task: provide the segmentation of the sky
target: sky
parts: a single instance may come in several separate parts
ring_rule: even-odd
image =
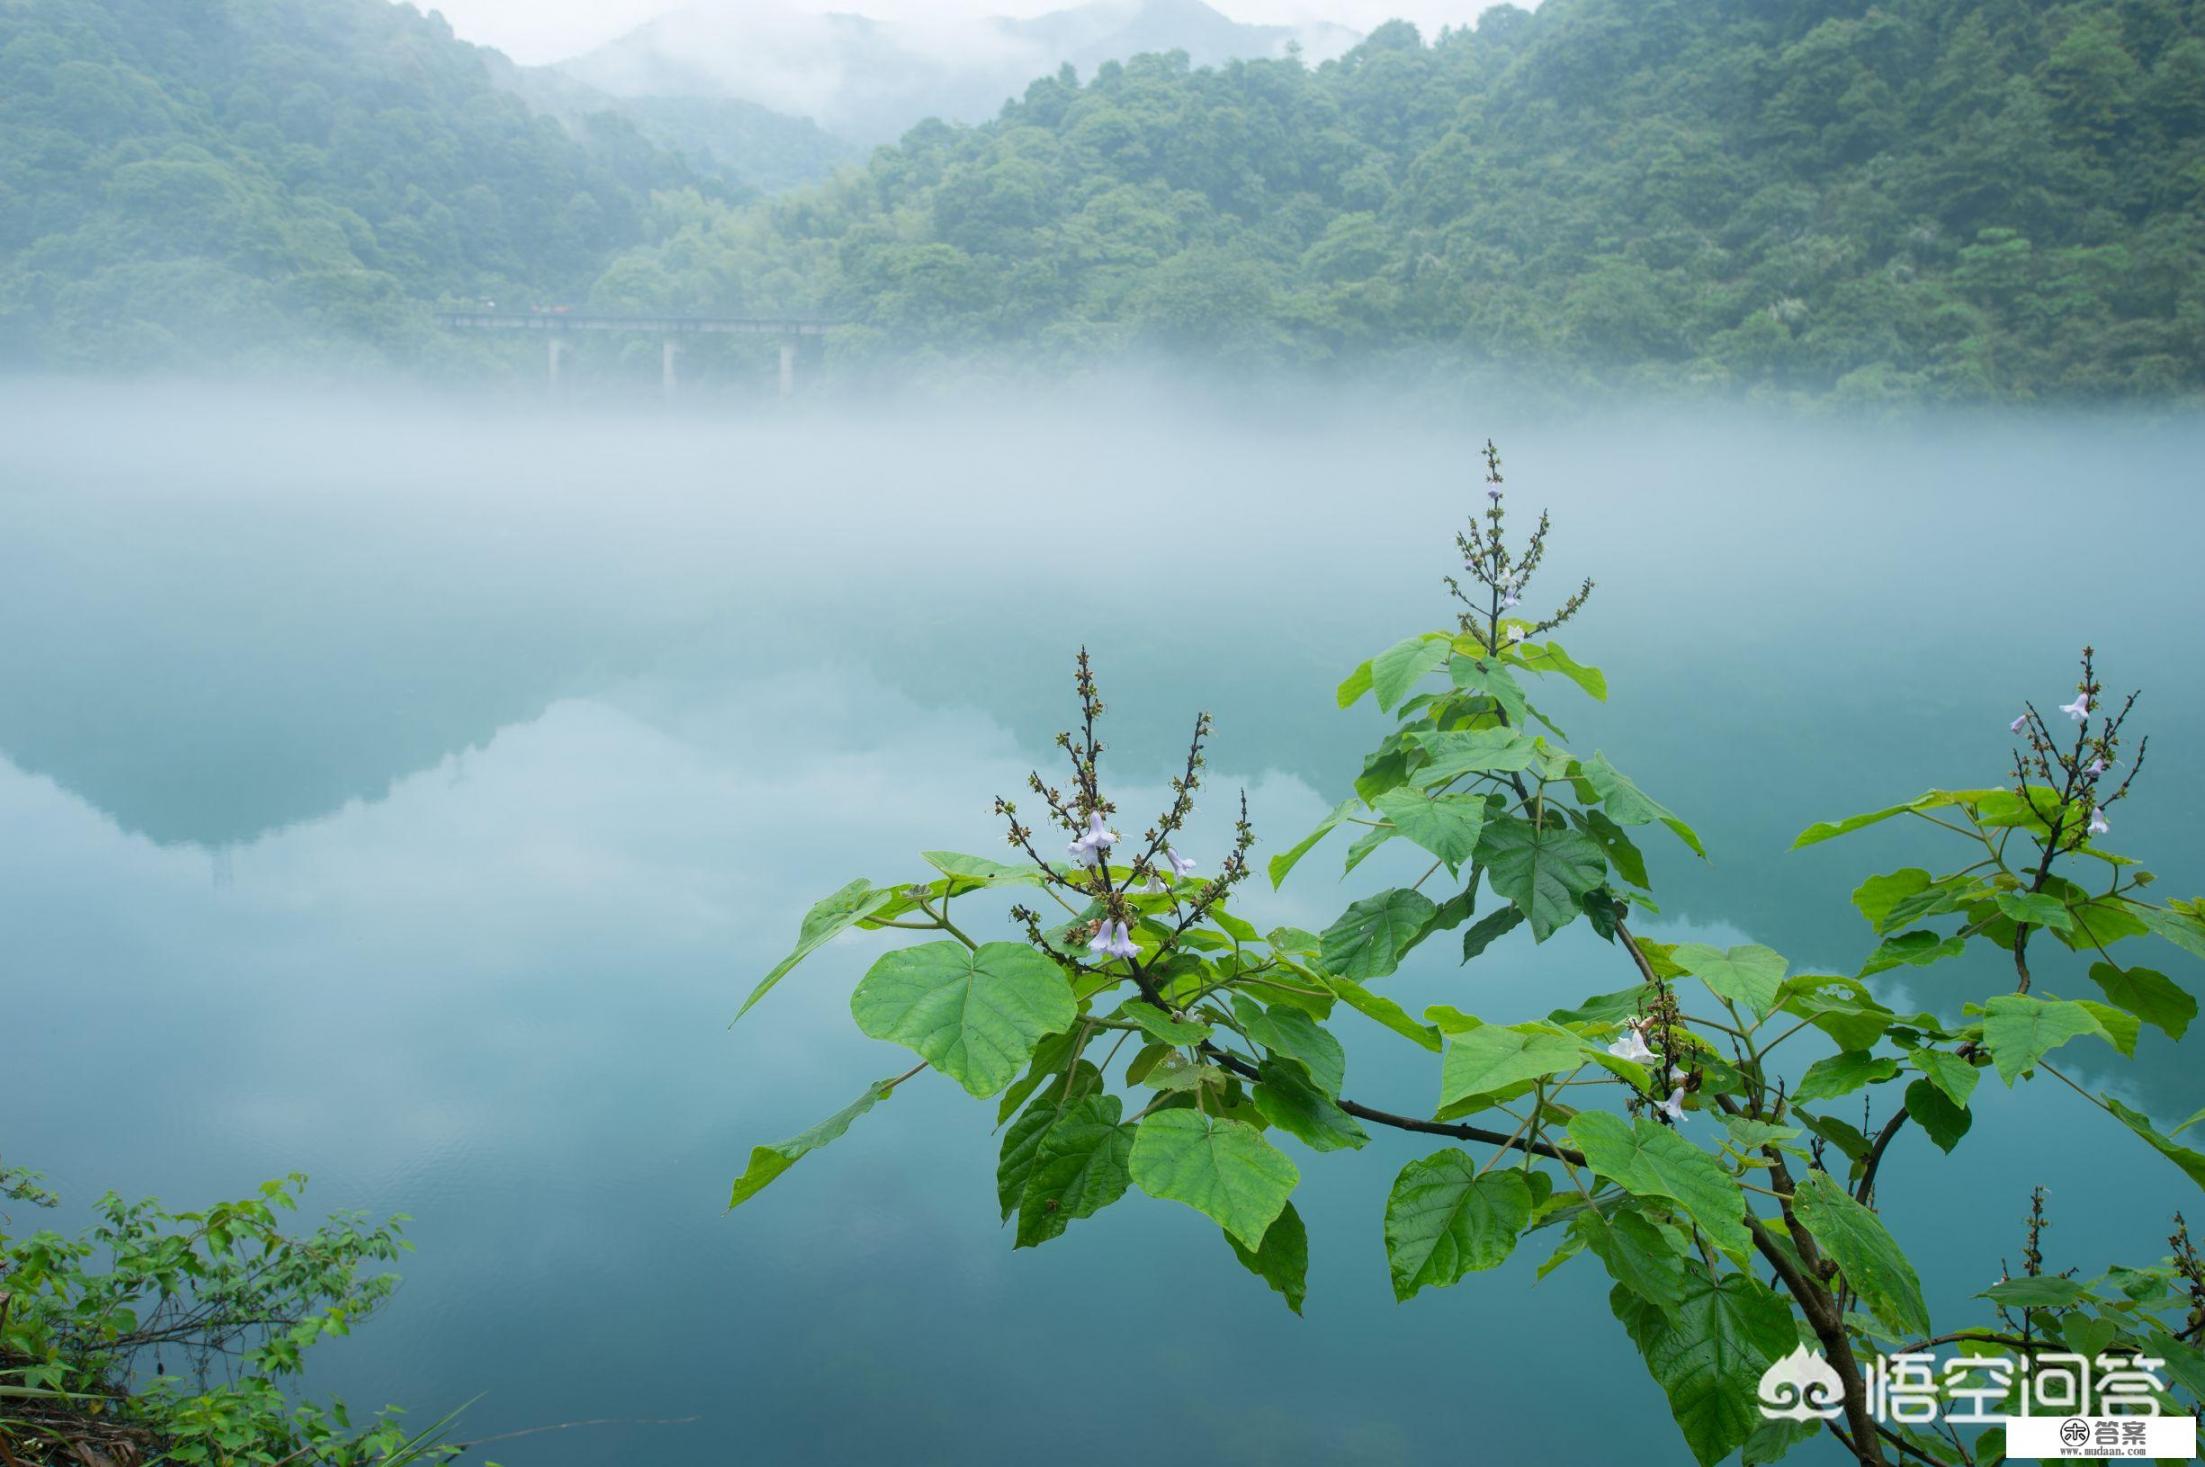
[[[680,4],[682,0],[415,0],[421,7],[440,10],[461,38],[498,48],[525,65],[560,60],[599,45]],[[1246,22],[1287,23],[1329,20],[1364,32],[1394,16],[1414,21],[1427,32],[1468,21],[1493,0],[1209,0],[1217,9]],[[937,20],[951,16],[1032,15],[1069,6],[1078,0],[785,0],[801,9],[851,11],[886,20]],[[731,5],[745,0],[720,0]]]

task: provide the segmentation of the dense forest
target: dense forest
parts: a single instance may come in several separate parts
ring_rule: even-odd
[[[1072,365],[1156,350],[1242,365],[1364,363],[1385,355],[1460,373],[1849,399],[2139,395],[2195,392],[2205,376],[2205,3],[2177,0],[1547,0],[1535,13],[1503,6],[1427,45],[1408,24],[1389,24],[1338,63],[1250,62],[1197,71],[1166,55],[1040,80],[985,128],[921,125],[865,168],[816,190],[732,211],[689,198],[660,201],[656,241],[619,259],[595,290],[601,305],[819,312],[860,324],[842,349]]]
[[[0,0],[0,359],[60,366],[223,366],[304,359],[420,363],[440,349],[428,304],[453,297],[519,303],[584,290],[614,251],[637,240],[652,190],[681,187],[700,198],[730,198],[614,116],[593,116],[579,137],[495,86],[479,51],[456,40],[441,20],[377,0]]]
[[[2189,395],[2205,381],[2205,0],[1548,0],[1534,12],[1504,5],[1428,40],[1397,21],[1336,62],[1250,61],[1197,70],[1172,53],[1038,79],[985,126],[926,123],[825,183],[766,200],[730,181],[701,147],[661,146],[632,120],[571,106],[532,111],[500,59],[456,40],[440,19],[380,0],[0,0],[0,360],[67,367],[176,366],[318,358],[418,366],[445,353],[430,312],[439,300],[820,316],[843,322],[829,362],[1059,369],[1172,355],[1224,366],[1349,370],[1848,400]],[[823,167],[785,127],[774,135],[793,170]]]

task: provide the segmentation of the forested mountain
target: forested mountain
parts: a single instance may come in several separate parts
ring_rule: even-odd
[[[650,190],[697,183],[690,170],[615,117],[592,117],[580,139],[492,84],[481,52],[456,40],[441,20],[377,0],[0,0],[0,358],[56,365],[194,365],[308,357],[373,361],[418,359],[435,340],[424,301],[486,297],[514,304],[583,291],[613,251],[637,240]]]
[[[414,363],[456,350],[430,323],[436,301],[592,301],[603,308],[826,315],[849,322],[830,360],[1083,366],[1165,354],[1228,365],[1406,372],[1577,389],[1593,383],[1848,399],[2196,394],[2205,388],[2205,0],[1547,0],[1535,13],[1504,6],[1430,42],[1395,22],[1337,61],[1257,60],[1204,69],[1169,54],[1042,78],[984,126],[926,123],[826,184],[762,202],[651,141],[633,122],[573,103],[563,124],[523,106],[496,56],[456,41],[440,20],[379,0],[0,0],[0,360],[67,366],[252,364],[300,359]],[[760,134],[797,169],[817,139],[773,118]]]
[[[618,261],[596,288],[601,304],[825,313],[863,323],[843,348],[1067,365],[1156,350],[1231,363],[1327,364],[1405,355],[1426,371],[1852,398],[2197,393],[2205,375],[2205,0],[1547,0],[1535,13],[1504,6],[1430,44],[1395,22],[1334,64],[1258,61],[1199,71],[1162,55],[1038,81],[996,121],[973,130],[926,124],[836,183],[745,210],[667,198],[657,212],[658,240]]]
[[[1104,62],[1152,52],[1184,51],[1197,68],[1243,58],[1283,57],[1298,44],[1316,61],[1342,53],[1359,37],[1334,25],[1292,27],[1238,23],[1202,0],[1091,0],[1030,18],[962,17],[951,11],[885,23],[851,11],[820,13],[775,0],[695,0],[555,69],[602,92],[621,98],[736,98],[816,121],[829,132],[862,145],[891,141],[926,118],[968,123],[988,120],[1032,81],[1067,64],[1088,75]]]

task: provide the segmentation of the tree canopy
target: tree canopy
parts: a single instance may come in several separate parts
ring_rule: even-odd
[[[1534,13],[1505,6],[1429,42],[1395,21],[1337,62],[1251,61],[1198,71],[1171,54],[1042,79],[981,128],[923,124],[861,169],[804,194],[735,209],[664,200],[652,242],[615,262],[595,291],[607,305],[819,312],[864,323],[857,340],[890,351],[1080,364],[1147,350],[1308,367],[1407,353],[1445,366],[1537,373],[1563,384],[1662,385],[1813,397],[2092,397],[2193,392],[2204,379],[2205,7],[2192,0],[1549,0]]]
[[[436,348],[425,305],[441,298],[554,299],[585,290],[612,252],[639,239],[649,191],[699,183],[689,169],[614,117],[593,118],[579,138],[496,87],[479,51],[456,40],[440,18],[378,0],[213,0],[181,6],[154,0],[0,0],[0,356],[52,365],[224,365],[280,353],[362,361],[417,360]]]
[[[1662,388],[1814,400],[2093,398],[2195,395],[2205,374],[2205,2],[2190,0],[1547,0],[1535,13],[1504,5],[1429,40],[1394,21],[1337,61],[1257,60],[1199,69],[1175,52],[1040,78],[984,126],[926,123],[825,183],[766,201],[743,197],[702,154],[614,113],[532,113],[499,58],[457,41],[440,19],[380,0],[0,0],[0,359],[56,365],[205,365],[304,354],[414,365],[460,349],[435,333],[428,307],[439,300],[825,317],[846,322],[831,363],[1000,363],[1046,371],[1169,355],[1227,369],[1375,370],[1584,388]]]

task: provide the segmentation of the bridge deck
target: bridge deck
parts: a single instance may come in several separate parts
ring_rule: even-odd
[[[581,331],[632,332],[663,336],[691,334],[754,334],[786,337],[825,335],[837,322],[812,320],[690,316],[637,316],[563,312],[500,313],[496,312],[452,312],[438,315],[439,324],[452,329],[537,331],[550,332]]]

